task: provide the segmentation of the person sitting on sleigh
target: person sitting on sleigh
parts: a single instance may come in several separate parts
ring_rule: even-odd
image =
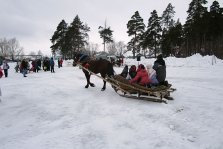
[[[145,86],[145,87],[151,83],[151,81],[149,77],[148,73],[143,64],[140,64],[138,67],[136,76],[128,82],[132,83],[136,83],[140,85]]]
[[[122,73],[120,75],[128,80],[129,80],[133,79],[136,75],[137,74],[136,67],[137,66],[133,65],[128,69],[128,65],[126,65],[122,71]]]

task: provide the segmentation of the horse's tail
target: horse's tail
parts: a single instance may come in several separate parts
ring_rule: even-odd
[[[109,62],[108,64],[107,71],[108,77],[114,76],[114,71],[112,63]]]

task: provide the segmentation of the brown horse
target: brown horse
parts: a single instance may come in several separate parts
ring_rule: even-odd
[[[80,54],[76,54],[74,57],[74,66],[78,63],[82,65],[82,67],[84,67],[91,71],[92,72],[96,74],[100,73],[101,77],[105,78],[106,76],[110,77],[114,75],[113,65],[108,60],[102,59],[95,60],[91,59],[87,59],[87,61],[80,61]],[[85,88],[88,88],[90,84],[91,88],[92,87],[96,86],[94,84],[90,82],[90,78],[91,74],[87,71],[88,70],[82,69],[85,75],[87,82],[87,86],[86,84]],[[103,84],[104,83],[102,88],[101,91],[104,91],[106,88],[106,81],[103,80]]]

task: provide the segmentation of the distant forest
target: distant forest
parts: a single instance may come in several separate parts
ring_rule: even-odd
[[[170,56],[183,57],[187,57],[197,53],[204,55],[214,55],[223,60],[223,10],[218,1],[214,1],[209,8],[204,6],[207,2],[207,0],[192,0],[189,5],[187,12],[188,16],[187,16],[185,24],[182,24],[179,19],[174,21],[175,10],[174,12],[174,7],[170,2],[160,17],[155,9],[152,11],[147,24],[145,25],[139,11],[135,12],[127,23],[127,33],[131,40],[125,46],[127,51],[133,51],[133,58],[137,53],[142,52],[146,55],[152,55],[156,57],[158,53],[162,53],[164,57]],[[86,23],[84,24],[77,15],[69,26],[63,19],[58,25],[51,39],[52,44],[51,49],[53,53],[59,52],[61,54],[65,57],[72,57],[75,52],[90,50],[93,47],[89,47],[88,38],[88,33],[90,29]],[[104,45],[107,43],[110,48],[108,49],[115,51],[121,51],[123,55],[124,50],[117,49],[124,47],[113,43],[112,34],[113,31],[105,25],[105,27],[99,26],[99,33]]]

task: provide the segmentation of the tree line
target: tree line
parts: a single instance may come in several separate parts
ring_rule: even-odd
[[[22,60],[24,58],[35,59],[37,55],[42,56],[43,56],[43,54],[41,50],[36,51],[38,52],[31,51],[27,56],[24,52],[24,48],[21,46],[20,45],[19,41],[15,38],[8,39],[6,38],[0,38],[0,60],[9,59],[7,60],[17,61]]]
[[[51,39],[50,39],[52,43],[51,50],[54,55],[57,51],[58,52],[66,58],[72,58],[75,53],[82,51],[86,51],[89,47],[88,39],[89,37],[88,32],[90,31],[90,27],[85,23],[85,24],[81,21],[78,15],[76,15],[76,16],[73,20],[70,25],[63,20],[59,23],[56,30],[53,35]],[[104,48],[105,51],[105,47],[106,43],[110,43],[113,42],[112,36],[112,32],[113,32],[110,28],[105,26],[106,27],[99,26],[99,30],[100,38],[104,39],[103,40]],[[98,49],[98,45],[91,45],[92,48],[96,50]]]
[[[142,50],[146,56],[155,56],[159,53],[163,53],[164,57],[170,56],[185,57],[190,56],[196,53],[201,53],[202,55],[213,54],[220,58],[223,58],[223,9],[216,0],[212,3],[209,9],[204,6],[207,2],[207,0],[192,0],[187,11],[188,16],[187,16],[185,24],[182,24],[179,19],[174,21],[175,10],[171,3],[169,3],[161,16],[158,16],[157,11],[153,10],[150,14],[147,25],[145,25],[143,19],[140,15],[139,11],[135,12],[127,23],[127,34],[132,38],[127,44],[127,49],[133,52],[133,57]],[[51,49],[53,53],[60,52],[64,56],[73,56],[74,53],[79,51],[86,50],[86,46],[88,45],[88,33],[90,29],[86,23],[84,24],[77,15],[69,26],[63,19],[58,26],[51,39],[52,44]],[[108,46],[111,50],[116,48],[112,36],[113,30],[105,25],[104,27],[98,26],[100,36],[103,40],[104,50],[106,43],[110,43]],[[121,48],[124,47],[123,43]]]
[[[220,58],[223,58],[223,8],[221,8],[218,2],[214,1],[210,7],[210,11],[208,11],[208,8],[203,6],[208,2],[205,0],[192,0],[187,11],[188,15],[186,21],[184,25],[178,20],[176,21],[173,19],[175,14],[174,8],[171,3],[168,4],[161,17],[159,17],[156,10],[152,11],[146,27],[138,11],[136,11],[127,24],[128,31],[128,35],[132,37],[131,41],[128,44],[129,49],[133,49],[133,54],[142,50],[150,49],[150,53],[156,55],[161,52],[165,57],[169,56],[173,56],[184,57],[190,56],[196,53],[201,53],[202,55],[213,54]]]
[[[23,47],[21,47],[17,39],[15,38],[8,39],[6,38],[0,38],[0,56],[4,58],[7,57],[11,59],[12,60],[14,60],[16,56],[16,55],[20,55],[24,54],[24,52]]]

